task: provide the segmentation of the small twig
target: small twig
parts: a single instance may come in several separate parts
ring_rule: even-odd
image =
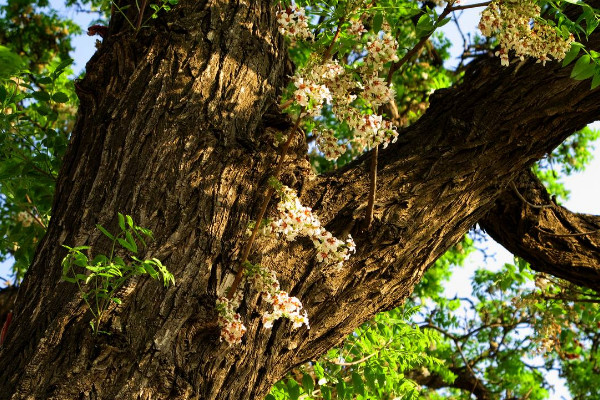
[[[327,360],[330,362],[336,365],[343,366],[350,366],[360,364],[377,355],[384,349],[392,343],[393,339],[389,339],[386,343],[374,352],[358,360],[357,360],[350,362],[340,362],[332,360]]]
[[[561,234],[548,232],[543,230],[540,228],[536,226],[535,228],[542,233],[549,236],[562,237],[571,237],[580,236],[591,235],[595,234],[600,233],[600,229],[599,229],[592,231],[576,233]]]
[[[241,260],[239,263],[239,268],[234,280],[227,294],[227,298],[231,301],[243,277],[244,265],[249,255],[252,246],[255,240],[263,218],[271,198],[276,189],[271,186],[263,200],[256,222],[250,237],[243,250]],[[283,146],[280,153],[278,162],[273,176],[278,179],[282,169],[284,160],[292,141],[299,126],[304,108],[303,106],[286,142]]]
[[[138,19],[136,25],[136,31],[139,31],[141,27],[143,19],[143,17],[147,3],[147,0],[142,0],[141,6],[139,10]]]
[[[330,56],[333,49],[334,45],[340,34],[341,28],[343,24],[345,21],[345,17],[341,17],[339,21],[337,27],[336,32],[330,44],[323,55],[322,59],[324,60],[328,60]]]
[[[45,225],[39,216],[40,215],[39,211],[28,195],[29,194],[25,194],[27,202],[32,206],[34,210],[37,215],[34,215],[30,210],[26,210],[26,211],[43,229],[47,229]]]
[[[536,205],[531,203],[523,197],[519,191],[514,183],[515,182],[511,182],[511,186],[513,190],[519,199],[527,205],[533,208],[538,209],[549,208],[554,206],[552,204]]]
[[[373,219],[375,199],[376,199],[377,179],[378,157],[378,146],[375,146],[372,151],[371,157],[370,170],[370,182],[368,203],[366,213],[366,217],[364,225],[364,230],[369,230]]]
[[[464,5],[460,6],[450,7],[449,11],[456,11],[474,8],[481,7],[487,7],[491,2],[492,1],[488,2],[485,2],[468,5]]]

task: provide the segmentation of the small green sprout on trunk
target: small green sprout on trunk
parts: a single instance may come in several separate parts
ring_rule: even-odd
[[[62,245],[70,251],[62,262],[62,280],[76,284],[93,317],[90,324],[95,335],[99,333],[99,326],[111,303],[121,304],[121,299],[117,297],[119,291],[128,279],[134,276],[147,274],[154,279],[161,279],[166,287],[175,283],[174,277],[157,258],[142,260],[133,255],[129,255],[129,261],[115,254],[117,245],[134,254],[138,254],[138,244],[146,247],[145,239],[152,239],[152,231],[148,229],[135,225],[131,216],[118,213],[120,232],[116,235],[112,234],[99,224],[97,228],[112,241],[110,255],[98,254],[91,261],[85,253],[91,246],[83,246],[71,247]]]

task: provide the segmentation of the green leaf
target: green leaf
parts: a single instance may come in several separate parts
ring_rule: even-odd
[[[137,249],[133,248],[129,242],[122,238],[117,238],[117,240],[122,247],[126,248],[126,249],[135,253]]]
[[[346,396],[347,389],[345,384],[344,381],[340,380],[336,385],[337,394],[339,399],[344,399]]]
[[[135,227],[132,217],[129,215],[124,216],[126,217],[127,223],[129,226],[129,227],[133,228]]]
[[[322,395],[324,400],[331,400],[332,396],[331,393],[331,389],[327,386],[321,386],[320,389],[321,389],[321,393]]]
[[[576,46],[571,46],[571,48],[563,60],[562,66],[564,67],[568,65],[576,58],[580,51],[580,47]]]
[[[56,92],[52,97],[53,100],[58,103],[66,103],[70,100],[69,99],[68,95],[62,92]]]
[[[314,389],[314,381],[312,377],[308,374],[304,373],[302,379],[302,385],[304,389],[304,390],[309,396],[313,394],[312,393]]]
[[[595,63],[591,61],[590,56],[586,54],[580,57],[578,61],[575,64],[571,73],[571,78],[578,80],[582,80],[586,79],[590,77],[594,74],[595,67]]]
[[[596,67],[592,81],[591,88],[592,90],[599,86],[600,84],[600,70],[597,68]]]
[[[0,85],[0,103],[4,103],[4,102],[8,96],[8,93],[4,85]]]
[[[37,91],[33,93],[32,92],[32,97],[37,100],[40,101],[48,101],[50,100],[50,96],[47,92],[41,91]]]
[[[118,220],[119,226],[123,232],[124,231],[126,230],[125,223],[125,219],[123,215],[124,214],[118,213]]]
[[[268,394],[265,398],[265,400],[277,400],[272,394]]]
[[[430,34],[434,27],[433,21],[431,19],[430,15],[426,14],[423,14],[419,19],[417,23],[416,28],[417,37],[421,38]]]
[[[0,79],[7,79],[14,76],[18,75],[22,70],[24,63],[21,57],[13,52],[12,50],[4,46],[0,46]]]
[[[286,385],[288,389],[288,393],[291,400],[297,400],[300,396],[300,388],[297,382],[293,379],[289,379],[286,383]]]
[[[435,28],[437,28],[441,27],[445,25],[449,22],[451,21],[451,17],[447,17],[437,23],[435,26]]]
[[[150,262],[145,262],[143,265],[144,268],[149,275],[154,279],[155,279],[158,277],[158,273],[157,272],[152,266]]]
[[[364,390],[364,385],[362,377],[356,372],[352,372],[352,380],[354,388],[354,392],[363,396],[365,395]]]
[[[119,305],[122,304],[122,301],[118,298],[115,297],[115,298],[110,299],[115,303]]]
[[[114,241],[115,239],[115,237],[111,234],[103,227],[99,224],[97,224],[96,227],[106,236],[110,239]]]
[[[377,12],[373,18],[373,31],[374,33],[378,33],[381,29],[383,22],[383,15],[381,12]]]
[[[131,245],[132,250],[135,254],[138,250],[137,245],[131,233],[132,232],[127,231],[126,234],[126,238],[127,242]]]

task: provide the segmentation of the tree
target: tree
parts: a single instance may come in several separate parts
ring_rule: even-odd
[[[57,180],[50,221],[21,286],[0,358],[5,361],[0,377],[2,398],[164,398],[241,399],[265,397],[271,385],[294,366],[322,354],[379,311],[401,305],[431,265],[478,222],[496,239],[538,270],[597,291],[599,285],[598,238],[588,233],[600,228],[598,217],[574,214],[554,203],[529,167],[597,117],[599,92],[589,89],[589,82],[570,79],[572,70],[552,61],[544,66],[531,60],[502,67],[497,58],[482,57],[467,65],[461,83],[432,93],[426,114],[400,132],[397,142],[379,151],[376,199],[370,228],[365,228],[365,213],[369,208],[369,175],[371,152],[332,172],[316,175],[306,157],[307,140],[294,132],[294,121],[281,112],[278,102],[292,72],[283,36],[278,32],[275,7],[268,1],[230,3],[181,0],[171,11],[161,13],[142,28],[145,15],[118,1],[100,47],[87,65],[85,77],[74,85],[81,104]],[[270,330],[263,329],[258,313],[266,308],[257,293],[246,289],[239,311],[248,326],[242,345],[231,347],[220,341],[215,301],[226,292],[238,270],[249,220],[256,219],[278,156],[273,138],[286,133],[293,138],[280,181],[298,191],[303,205],[311,206],[323,225],[337,237],[353,234],[357,252],[339,269],[319,263],[308,239],[288,242],[266,237],[253,247],[248,260],[268,266],[292,295],[301,299],[310,319],[310,329],[290,330],[291,322],[278,320]],[[110,244],[95,225],[117,231],[119,210],[155,233],[144,254],[168,265],[178,284],[166,290],[152,279],[131,279],[122,293],[123,301],[103,323],[111,335],[94,335],[87,324],[91,318],[76,286],[61,281],[61,263],[67,252],[61,245],[87,245],[107,255]],[[591,34],[585,46],[598,49],[598,35]]]

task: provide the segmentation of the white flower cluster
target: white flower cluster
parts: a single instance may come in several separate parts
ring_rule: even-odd
[[[293,323],[293,328],[296,329],[304,325],[310,328],[306,311],[302,311],[302,304],[298,298],[289,296],[287,292],[280,290],[280,285],[277,279],[275,272],[265,267],[258,265],[251,265],[247,270],[248,281],[251,283],[254,289],[260,292],[262,298],[268,303],[273,305],[273,311],[264,313],[262,319],[265,328],[271,328],[274,321],[283,317],[290,319]]]
[[[263,233],[268,235],[275,234],[284,236],[286,240],[293,241],[298,235],[302,235],[310,237],[317,251],[317,257],[318,261],[328,264],[335,264],[340,269],[343,265],[344,261],[348,260],[351,253],[355,252],[355,245],[352,238],[349,234],[346,242],[336,239],[332,234],[322,227],[317,217],[313,215],[311,208],[302,206],[294,190],[286,186],[282,186],[277,192],[280,197],[280,201],[277,206],[279,214],[279,218],[273,221],[264,228]]]
[[[310,116],[319,116],[324,103],[331,104],[333,112],[340,121],[345,121],[353,131],[352,146],[360,152],[383,143],[386,146],[397,139],[397,130],[388,121],[384,121],[381,115],[369,114],[352,105],[359,96],[371,112],[380,106],[393,100],[395,92],[380,75],[385,63],[397,61],[398,42],[388,33],[384,32],[368,43],[366,48],[368,52],[361,66],[353,70],[348,71],[336,61],[312,62],[296,76],[294,82],[296,89],[294,93],[294,101],[305,108]],[[322,138],[317,131],[317,144],[328,160],[335,160],[347,151],[347,146],[338,142],[330,131],[324,130]],[[358,35],[366,31],[359,21],[353,21],[349,29]],[[360,77],[361,83],[355,77]]]
[[[365,63],[370,66],[375,70],[382,70],[385,63],[393,61],[399,61],[397,54],[398,44],[394,37],[389,32],[384,32],[381,38],[377,37],[372,41],[368,42],[367,46],[368,54],[366,58]]]
[[[225,341],[230,345],[234,345],[240,343],[242,338],[246,331],[246,327],[241,320],[241,316],[236,311],[241,301],[242,292],[238,291],[231,300],[230,300],[225,297],[218,297],[216,304],[216,309],[219,314],[218,319],[218,323],[221,328],[220,340]]]
[[[318,116],[320,113],[324,102],[331,103],[332,98],[329,89],[324,85],[316,83],[301,77],[296,77],[294,84],[297,88],[294,94],[294,98],[297,103],[302,106],[305,107],[309,115]]]
[[[531,0],[514,0],[510,1],[494,0],[482,13],[479,28],[485,36],[495,35],[500,43],[500,50],[495,53],[501,58],[501,65],[509,66],[508,52],[513,49],[522,61],[526,55],[535,58],[544,65],[550,59],[562,60],[569,50],[574,39],[573,34],[566,40],[559,34],[556,28],[539,21],[540,15],[540,7]]]
[[[307,17],[306,17],[304,8],[296,6],[294,6],[283,11],[277,11],[277,17],[280,33],[281,33],[289,37],[293,44],[297,39],[304,40],[309,39],[313,37],[312,32],[309,30]]]
[[[35,221],[33,216],[29,213],[25,211],[22,211],[17,214],[17,221],[21,223],[23,227],[27,227],[31,226],[34,222]]]

